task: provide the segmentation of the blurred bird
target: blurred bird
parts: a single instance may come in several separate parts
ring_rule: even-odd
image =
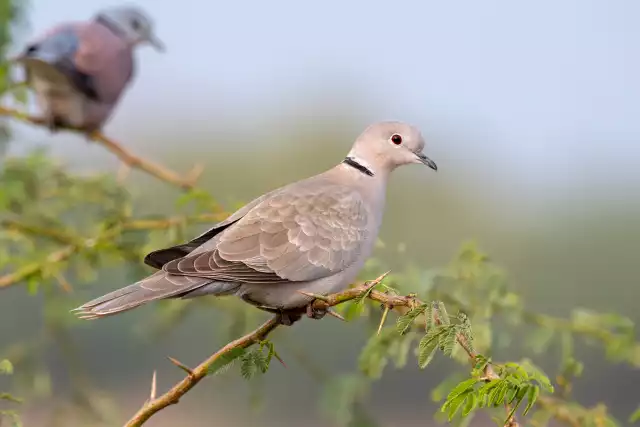
[[[28,45],[13,61],[24,67],[26,82],[35,92],[49,129],[54,132],[63,127],[70,127],[90,132],[98,130],[105,124],[134,75],[134,62],[133,51],[136,46],[146,43],[150,44],[160,51],[165,50],[162,42],[154,36],[152,20],[141,10],[131,5],[101,10],[91,21],[64,23],[50,30]]]
[[[189,298],[207,295],[235,295],[262,309],[282,314],[281,321],[287,325],[301,317],[290,315],[296,310],[303,311],[306,305],[308,317],[321,318],[325,313],[312,309],[313,297],[303,293],[326,294],[343,290],[353,281],[374,247],[384,210],[386,187],[390,173],[399,166],[417,163],[437,170],[437,165],[423,154],[424,140],[417,128],[400,122],[383,122],[369,126],[358,138],[346,158],[332,169],[310,178],[296,182],[270,192],[252,201],[209,230],[187,243],[152,252],[145,257],[145,263],[160,270],[145,279],[91,301],[76,309],[80,317],[89,319],[111,315],[131,309],[154,300],[169,298]]]

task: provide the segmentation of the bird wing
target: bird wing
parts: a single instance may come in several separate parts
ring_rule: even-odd
[[[112,104],[116,102],[125,88],[134,76],[134,61],[132,47],[111,30],[101,23],[96,21],[86,22],[76,27],[79,43],[78,47],[73,56],[72,60],[73,64],[78,71],[90,77],[98,99],[103,103]]]
[[[144,263],[157,269],[161,269],[163,265],[173,260],[187,256],[190,253],[199,248],[199,252],[214,248],[217,240],[214,238],[231,225],[235,223],[266,198],[270,197],[271,193],[267,193],[244,206],[235,212],[226,219],[218,223],[197,237],[186,243],[161,249],[151,252],[145,256]]]
[[[75,57],[82,43],[78,29],[80,24],[70,23],[65,23],[52,28],[30,43],[17,59],[22,60],[27,65],[26,69],[27,79],[30,80],[30,72],[28,59],[33,59],[48,64],[64,76],[78,91],[82,93],[90,99],[97,100],[98,96],[92,76],[81,70],[75,65]]]
[[[185,257],[172,260],[163,265],[162,269],[172,275],[208,278],[218,281],[267,284],[288,281],[306,281],[320,279],[344,270],[358,260],[362,250],[362,244],[368,239],[368,211],[360,194],[354,189],[342,185],[310,182],[291,189],[277,192],[259,202],[240,219],[231,224],[216,237],[215,248],[199,250]]]

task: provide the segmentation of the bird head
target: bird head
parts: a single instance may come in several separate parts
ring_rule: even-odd
[[[423,137],[417,128],[406,123],[389,121],[377,123],[370,126],[357,138],[348,156],[360,163],[374,169],[382,169],[389,172],[400,166],[410,164],[423,164],[437,171],[437,165],[423,153],[425,142]]]
[[[121,6],[119,7],[114,7],[102,10],[96,16],[96,18],[106,21],[109,25],[113,27],[132,45],[149,44],[159,51],[164,51],[165,47],[162,41],[157,38],[153,30],[154,25],[152,19],[143,11],[139,8],[132,6]]]

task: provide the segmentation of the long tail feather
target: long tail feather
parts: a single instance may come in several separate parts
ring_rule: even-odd
[[[204,278],[170,275],[163,271],[159,271],[154,274],[138,282],[112,292],[88,302],[73,310],[79,318],[91,319],[113,315],[125,311],[130,310],[155,300],[178,297],[184,294],[211,283],[211,279]]]

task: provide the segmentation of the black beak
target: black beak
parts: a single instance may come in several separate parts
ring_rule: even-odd
[[[425,154],[420,153],[416,153],[417,156],[420,161],[425,165],[436,171],[437,171],[437,166],[435,162],[424,155]]]

